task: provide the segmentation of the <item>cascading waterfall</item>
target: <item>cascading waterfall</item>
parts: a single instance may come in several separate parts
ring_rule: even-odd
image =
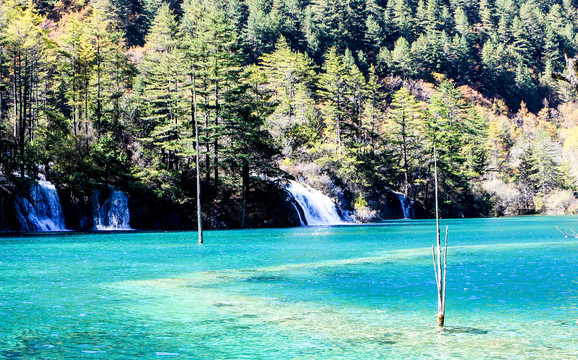
[[[412,205],[412,200],[404,195],[405,194],[394,192],[398,196],[403,214],[404,219],[410,219],[414,218],[414,211]]]
[[[301,212],[298,211],[302,225],[334,225],[345,224],[345,223],[339,214],[336,205],[329,197],[318,191],[308,186],[299,183],[295,181],[290,181],[285,187],[286,190],[302,210],[303,215],[305,219],[301,219]]]
[[[95,230],[132,230],[129,223],[130,219],[130,214],[128,204],[128,198],[125,193],[110,186],[110,193],[107,199],[101,205],[100,200],[100,191],[96,189],[93,193],[93,211]]]
[[[305,226],[307,225],[304,219],[303,218],[302,212],[298,205],[295,204],[295,202],[291,202],[296,212],[297,212],[300,223],[300,226]]]
[[[55,186],[43,177],[36,183],[32,184],[29,191],[30,199],[20,196],[16,196],[15,201],[15,205],[17,216],[21,226],[21,231],[66,231],[65,222],[62,209],[57,191]]]

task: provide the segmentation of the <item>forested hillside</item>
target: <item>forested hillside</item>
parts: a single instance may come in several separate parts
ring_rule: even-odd
[[[184,219],[194,219],[195,187],[195,99],[199,129],[204,214],[209,227],[269,226],[284,223],[271,220],[285,194],[274,180],[294,176],[330,193],[361,222],[386,217],[379,205],[387,189],[402,192],[424,206],[426,216],[432,211],[433,147],[437,149],[443,216],[471,216],[578,211],[576,193],[578,170],[578,104],[570,86],[552,79],[552,72],[565,72],[564,52],[574,57],[578,48],[578,10],[574,0],[318,0],[172,0],[76,0],[20,1],[6,0],[0,3],[0,188],[3,197],[26,190],[26,183],[42,172],[73,202],[86,202],[94,185],[111,184],[177,209]]]

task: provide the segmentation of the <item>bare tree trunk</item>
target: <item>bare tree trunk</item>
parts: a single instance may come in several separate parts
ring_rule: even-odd
[[[445,244],[445,248],[443,256],[444,267],[441,266],[442,257],[441,240],[439,222],[438,191],[437,160],[437,156],[435,142],[434,143],[434,171],[435,193],[436,230],[436,249],[432,244],[432,251],[434,266],[434,271],[436,279],[436,283],[438,296],[438,307],[437,322],[436,324],[438,329],[444,328],[445,316],[446,289],[447,271],[447,250],[448,228],[446,225]]]

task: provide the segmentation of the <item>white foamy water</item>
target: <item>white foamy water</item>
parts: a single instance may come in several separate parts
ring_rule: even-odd
[[[302,225],[337,225],[346,224],[339,214],[336,205],[329,197],[317,190],[309,186],[294,181],[290,181],[285,188],[289,193],[293,199],[303,211],[304,220],[300,218],[302,222]]]
[[[117,190],[111,188],[110,196],[100,206],[100,191],[96,190],[93,194],[93,212],[95,228],[97,230],[109,231],[116,230],[132,230],[130,226],[130,215],[128,203],[128,198],[124,192]]]
[[[21,231],[66,231],[65,222],[58,194],[55,186],[43,177],[35,184],[32,184],[30,188],[30,198],[26,198],[21,196],[16,196],[15,201],[17,217],[21,225]]]

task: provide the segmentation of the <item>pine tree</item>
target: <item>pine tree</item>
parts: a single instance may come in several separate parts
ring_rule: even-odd
[[[310,5],[306,7],[304,13],[304,17],[302,29],[304,33],[305,40],[307,53],[314,58],[318,58],[322,55],[323,51],[324,33],[324,25],[320,23],[316,20],[316,16],[314,11],[314,7]]]
[[[413,16],[413,12],[407,0],[395,0],[388,2],[387,6],[391,15],[391,21],[395,29],[402,38],[409,39],[413,39],[414,35],[414,31],[415,25]]]
[[[274,164],[273,159],[279,153],[275,146],[271,135],[264,126],[264,119],[271,113],[272,109],[269,105],[267,93],[261,90],[263,84],[259,84],[258,68],[250,67],[238,78],[238,87],[226,94],[223,116],[226,131],[227,145],[223,150],[223,164],[227,166],[231,172],[239,174],[241,181],[241,226],[245,227],[247,223],[248,211],[250,204],[250,192],[252,183],[260,181],[260,177],[279,177],[280,173]],[[252,174],[258,175],[253,179]]]
[[[492,35],[495,31],[494,9],[493,8],[488,0],[481,0],[479,4],[479,14],[482,26],[482,35],[483,33],[482,39],[486,39]]]
[[[435,60],[432,56],[429,44],[428,39],[423,33],[411,44],[411,58],[404,60],[411,62],[411,66],[418,71],[417,74],[418,77],[429,77],[428,71],[434,68]],[[397,58],[401,58],[401,56],[396,56]]]
[[[396,153],[399,153],[400,164],[399,166],[403,174],[403,191],[406,196],[411,196],[410,191],[411,187],[413,170],[415,163],[409,161],[418,158],[417,153],[419,146],[419,133],[418,128],[423,117],[422,107],[419,101],[405,88],[403,87],[393,95],[391,109],[388,115],[388,129],[393,138],[392,143],[396,148]]]
[[[427,142],[427,147],[431,149],[436,145],[438,157],[438,169],[440,180],[440,188],[447,190],[442,192],[445,198],[443,204],[448,207],[444,211],[461,211],[456,206],[463,203],[469,195],[468,180],[464,164],[466,160],[464,153],[464,133],[467,129],[466,116],[466,106],[458,89],[451,83],[443,81],[438,88],[439,92],[430,98],[424,132]],[[424,196],[426,201],[428,195],[426,190]]]
[[[345,24],[345,31],[341,40],[336,43],[342,48],[348,48],[353,51],[364,50],[366,49],[365,38],[365,34],[367,33],[366,20],[368,18],[368,14],[366,6],[366,0],[348,0],[347,5],[340,21]]]
[[[144,116],[141,121],[141,138],[149,148],[156,150],[162,168],[166,171],[179,170],[181,159],[178,154],[182,152],[181,133],[183,127],[188,123],[186,115],[188,107],[186,102],[185,75],[181,70],[183,66],[183,54],[177,47],[179,41],[178,36],[178,29],[175,17],[167,4],[163,4],[159,9],[151,27],[151,31],[147,36],[147,46],[148,51],[140,65],[139,87],[141,99],[141,110]]]
[[[302,10],[301,6],[297,1],[291,0],[274,0],[271,11],[269,15],[272,20],[274,29],[276,29],[279,36],[283,36],[288,42],[299,49],[303,48],[304,38],[303,34],[300,28],[301,26],[301,18]]]
[[[427,9],[426,11],[427,15],[425,27],[424,27],[427,33],[438,31],[442,30],[444,23],[442,17],[442,5],[439,0],[427,0]]]
[[[547,194],[556,187],[565,187],[564,173],[561,167],[561,149],[559,145],[554,143],[546,132],[542,131],[538,131],[531,145],[530,168],[528,178],[533,184],[536,190],[543,194]]]
[[[415,17],[416,21],[416,32],[417,32],[421,34],[425,32],[428,24],[428,15],[426,1],[424,0],[418,0],[417,4]]]
[[[344,129],[348,136],[349,146],[359,152],[362,141],[362,118],[364,110],[367,93],[367,86],[365,78],[352,58],[352,61],[346,61],[347,68],[346,70],[347,76],[345,80],[346,90],[346,95],[348,104],[347,119]]]
[[[533,62],[529,64],[535,64],[536,60],[539,57],[540,49],[544,47],[543,42],[546,36],[545,23],[545,16],[539,8],[533,2],[528,2],[521,5],[519,13],[520,19],[525,29],[525,33],[529,41],[530,55],[529,55]]]
[[[391,59],[389,64],[388,62],[388,67],[394,72],[404,77],[411,77],[414,73],[414,69],[410,53],[410,46],[408,42],[405,38],[401,37],[395,42],[394,50],[391,53]]]
[[[383,19],[385,10],[374,0],[369,0],[366,5],[367,13],[367,19],[365,25],[366,30],[365,37],[365,41],[368,46],[368,50],[378,51],[379,49],[384,43],[387,34],[384,19]]]
[[[315,69],[312,60],[305,55],[292,51],[283,37],[277,43],[275,51],[271,54],[266,54],[261,57],[261,68],[267,78],[267,87],[273,94],[273,99],[277,105],[275,111],[269,118],[268,125],[275,137],[291,137],[290,133],[297,127],[307,125],[314,109],[314,102],[313,95],[316,79]],[[291,143],[295,144],[297,139],[291,139]]]
[[[239,85],[239,78],[241,70],[241,51],[236,31],[221,9],[213,7],[207,12],[198,25],[197,37],[201,45],[200,52],[201,59],[200,68],[201,76],[205,78],[206,83],[205,120],[208,139],[211,143],[214,190],[218,194],[220,182],[219,175],[221,146],[223,141],[222,136],[224,129],[221,119],[226,115],[222,110],[222,106],[227,105],[224,100],[228,97],[230,92],[236,91],[235,87]],[[207,161],[209,151],[207,143]]]
[[[558,34],[562,34],[564,30],[565,24],[565,18],[562,8],[560,4],[553,4],[550,8],[546,18],[547,24]]]
[[[270,2],[263,0],[250,0],[247,2],[248,10],[248,17],[245,32],[245,42],[247,45],[252,58],[256,59],[265,52],[271,52],[276,41],[280,33],[275,20],[271,14]],[[214,7],[214,11],[218,8]]]
[[[370,146],[369,147],[372,153],[376,151],[376,142],[379,137],[379,130],[382,126],[383,121],[382,116],[383,96],[384,98],[383,89],[377,71],[372,64],[369,71],[369,75],[367,85],[367,101],[365,113],[364,122],[362,125],[363,139],[363,143]]]
[[[322,68],[323,72],[319,80],[319,94],[327,103],[327,110],[328,130],[329,132],[328,137],[336,143],[340,151],[343,143],[343,127],[346,115],[346,86],[347,66],[344,62],[343,56],[338,54],[336,47],[332,47],[327,55]]]
[[[528,32],[526,28],[518,16],[516,16],[513,21],[512,26],[512,33],[513,41],[510,47],[512,54],[517,60],[522,62],[526,64],[533,64],[532,53],[532,47],[530,42],[528,38]]]
[[[146,47],[151,50],[158,52],[168,52],[172,50],[177,46],[178,40],[176,35],[178,31],[178,25],[175,16],[167,3],[163,3],[157,11],[146,39]]]
[[[130,78],[132,70],[125,51],[123,35],[99,8],[94,8],[87,22],[89,40],[94,52],[92,75],[89,85],[92,99],[90,107],[98,138],[108,131],[112,131],[114,138],[120,143],[122,139],[120,119],[122,115],[121,100],[130,86]]]
[[[454,16],[455,28],[459,35],[468,39],[472,37],[472,33],[471,26],[469,22],[468,18],[464,9],[460,7],[456,11]]]
[[[29,145],[34,136],[34,130],[39,121],[40,87],[44,76],[43,69],[47,41],[45,32],[38,26],[43,19],[31,7],[21,8],[10,2],[0,8],[7,19],[3,29],[2,44],[4,59],[2,68],[9,73],[9,85],[12,91],[8,94],[2,94],[5,99],[9,99],[12,110],[10,114],[14,137],[13,152],[18,155],[14,159],[18,163],[20,178],[24,179],[27,169],[32,170],[31,175],[36,176],[35,171],[31,169],[34,165],[30,160],[28,151]],[[5,115],[1,115],[0,121],[4,120]]]

